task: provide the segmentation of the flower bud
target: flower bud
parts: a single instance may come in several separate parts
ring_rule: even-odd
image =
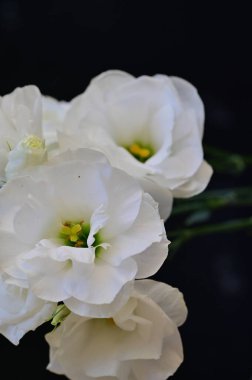
[[[5,169],[6,178],[9,179],[15,175],[17,175],[20,171],[28,168],[42,163],[46,160],[47,152],[45,146],[44,140],[34,135],[29,135],[21,140],[15,147],[15,148],[10,151],[8,155],[8,162]]]

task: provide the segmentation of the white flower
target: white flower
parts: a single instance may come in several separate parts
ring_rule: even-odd
[[[42,163],[46,158],[46,151],[42,133],[42,106],[41,95],[37,87],[31,85],[21,88],[16,88],[12,93],[0,98],[0,180],[4,181],[5,177],[9,178],[28,167]]]
[[[168,245],[163,222],[160,218],[157,205],[149,195],[143,192],[138,183],[124,172],[110,166],[103,154],[91,150],[84,149],[71,156],[68,161],[62,162],[62,158],[52,166],[40,166],[35,169],[32,177],[21,177],[10,180],[0,192],[0,265],[5,272],[17,278],[17,284],[22,275],[27,276],[29,284],[34,294],[42,299],[54,302],[63,301],[69,309],[80,315],[101,316],[111,316],[129,298],[133,279],[152,276],[160,267],[167,256]]]
[[[0,278],[0,333],[2,334],[14,344],[17,345],[19,341],[28,331],[37,329],[36,328],[40,325],[48,320],[51,316],[56,306],[54,303],[46,302],[38,298],[32,293],[30,289],[20,287],[11,283],[11,278],[1,273]]]
[[[54,373],[66,375],[70,380],[91,380],[95,379],[106,380],[114,379],[125,380],[165,380],[175,372],[183,360],[183,351],[180,337],[177,327],[184,322],[187,313],[182,294],[177,290],[165,284],[150,280],[136,281],[134,294],[124,306],[111,319],[92,319],[81,317],[71,313],[57,329],[46,335],[46,339],[50,346],[50,362],[47,368]]]
[[[22,88],[17,88],[11,93],[0,98],[0,185],[10,178],[28,171],[31,167],[43,164],[47,161],[49,153],[49,158],[58,152],[57,134],[56,130],[59,129],[62,122],[69,107],[68,103],[64,101],[60,101],[48,96],[42,96],[39,90],[36,86],[30,85]]]
[[[181,78],[158,75],[153,77],[143,76],[135,78],[127,73],[119,71],[108,71],[93,79],[90,85],[84,93],[73,100],[64,122],[59,136],[61,149],[83,147],[93,148],[106,154],[112,165],[121,169],[142,181],[147,190],[160,204],[160,209],[164,218],[168,216],[169,208],[165,209],[167,196],[169,205],[170,190],[175,197],[189,197],[202,191],[208,183],[212,173],[212,169],[203,159],[202,141],[204,117],[204,110],[202,102],[195,88],[189,83]]]

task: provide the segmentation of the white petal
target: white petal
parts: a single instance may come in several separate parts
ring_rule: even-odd
[[[181,78],[177,77],[171,77],[171,80],[175,87],[178,92],[180,99],[183,103],[183,107],[193,109],[197,116],[197,124],[200,132],[201,138],[203,134],[203,126],[205,118],[204,105],[199,95],[197,90],[192,84],[185,80]]]
[[[42,106],[41,95],[39,89],[35,86],[30,85],[22,88],[16,88],[11,94],[5,95],[2,99],[1,103],[1,107],[4,113],[12,123],[15,127],[20,140],[24,137],[24,133],[36,135],[42,138],[41,128],[42,110]]]
[[[1,243],[0,250],[0,272],[2,271],[14,263],[17,258],[22,252],[26,252],[29,247],[30,246],[28,246],[18,239],[16,235],[5,231],[0,231],[0,239]]]
[[[145,100],[145,104],[148,104],[150,113],[151,114],[155,112],[159,109],[168,104],[169,104],[177,111],[180,105],[176,90],[173,85],[169,77],[166,77],[166,81],[160,80],[158,78],[146,76],[141,76],[133,80],[129,81],[121,86],[111,90],[108,95],[109,102],[111,102],[119,99],[122,101],[136,96]]]
[[[48,197],[48,186],[46,183],[34,181],[31,177],[25,176],[9,180],[7,184],[1,189],[0,206],[0,228],[7,231],[17,233],[14,229],[14,221],[17,213],[21,210],[23,205],[29,204],[36,214],[36,207],[40,208],[40,212],[44,215],[47,211],[41,209],[43,203],[41,203],[44,199],[44,206],[46,203],[48,209],[54,205],[50,204]],[[24,231],[20,229],[21,235]],[[22,239],[22,236],[19,237]]]
[[[97,209],[95,210],[91,217],[90,226],[91,224],[90,232],[87,241],[88,246],[92,246],[93,242],[94,244],[95,239],[94,235],[98,233],[106,224],[108,222],[109,218],[108,214],[106,214],[103,204]]]
[[[10,149],[12,149],[18,141],[18,137],[17,132],[8,115],[5,114],[1,106],[3,98],[0,97],[0,122],[1,126],[0,133],[0,149],[2,153],[5,157],[6,160]]]
[[[100,91],[104,94],[105,94],[111,91],[111,89],[115,90],[125,84],[130,82],[135,79],[134,78],[133,76],[125,72],[118,70],[109,70],[92,79],[92,80],[89,87],[94,86],[98,87]]]
[[[130,259],[126,260],[118,267],[110,266],[99,258],[94,263],[94,248],[89,257],[88,251],[91,249],[64,247],[60,247],[56,249],[50,249],[40,246],[23,255],[20,259],[19,265],[23,272],[27,273],[33,292],[40,298],[51,301],[61,301],[73,297],[85,303],[100,304],[110,304],[125,284],[135,278],[137,269],[134,261]]]
[[[19,265],[22,271],[27,275],[29,282],[31,288],[35,295],[42,299],[53,302],[57,302],[62,301],[69,297],[69,295],[66,289],[69,279],[69,262],[54,262],[49,258],[43,256],[44,250],[40,253],[42,257],[36,257],[33,259],[20,261]]]
[[[81,316],[91,317],[98,318],[109,318],[113,316],[123,305],[125,305],[133,291],[133,282],[131,281],[125,284],[121,289],[112,302],[107,304],[96,304],[86,303],[78,300],[72,297],[64,301],[65,305],[73,312]]]
[[[175,197],[180,198],[187,198],[198,194],[205,190],[205,189],[209,182],[213,173],[213,170],[211,166],[205,161],[203,161],[201,165],[193,177],[173,191],[174,198]]]
[[[143,188],[145,192],[149,193],[158,204],[159,213],[161,218],[165,221],[170,215],[172,210],[173,201],[173,197],[171,192],[166,188],[160,186],[147,177],[140,180],[140,183]]]
[[[144,99],[140,96],[131,96],[125,99],[125,98],[109,104],[107,109],[110,126],[111,133],[116,142],[121,146],[126,146],[131,144],[140,138],[144,131],[144,127],[148,122],[149,112],[149,108]]]
[[[60,227],[59,221],[52,204],[50,198],[48,199],[46,192],[46,188],[42,198],[39,198],[36,193],[34,197],[31,193],[27,198],[27,200],[17,212],[14,218],[14,226],[15,232],[21,241],[33,245],[37,242],[43,238],[54,236],[55,233],[57,233]]]
[[[49,125],[53,128],[55,128],[55,124],[56,125],[60,123],[63,122],[66,113],[70,107],[69,103],[65,101],[59,101],[49,96],[42,96],[43,110],[43,126],[47,126]]]
[[[169,332],[169,334],[164,341],[162,353],[160,359],[156,360],[140,361],[135,361],[133,367],[133,371],[136,380],[143,380],[141,379],[150,380],[165,380],[173,375],[183,361],[183,350],[180,336],[177,330],[174,328],[173,333]]]
[[[86,303],[97,304],[95,305],[112,303],[116,296],[126,283],[132,281],[135,277],[137,271],[135,262],[130,259],[126,260],[118,267],[109,266],[101,259],[97,259],[93,267],[86,272],[81,281],[81,278],[77,278],[77,273],[73,270],[71,280],[67,286],[69,294],[70,295]]]
[[[167,284],[148,279],[144,280],[140,280],[135,282],[135,287],[136,291],[151,298],[154,302],[158,304],[162,309],[173,321],[178,326],[182,325],[185,321],[187,316],[187,309],[184,301],[183,294],[176,288],[171,287]]]
[[[51,159],[49,164],[47,165],[60,165],[64,162],[71,161],[82,161],[85,163],[100,164],[104,165],[108,164],[108,160],[104,154],[100,153],[99,152],[92,149],[83,148],[79,148],[75,150],[67,150]],[[41,169],[41,173],[40,172],[37,178],[41,178],[41,175],[47,176],[46,175],[46,171],[45,173],[44,169],[38,168],[38,170]]]
[[[44,175],[53,188],[54,190],[54,208],[57,208],[58,215],[61,215],[62,222],[69,220],[84,220],[88,223],[94,210],[102,204],[106,204],[108,197],[104,183],[103,176],[109,175],[110,170],[109,166],[105,166],[90,162],[87,154],[87,161],[74,161],[64,162],[63,164],[45,168]],[[40,173],[43,174],[42,167]]]
[[[8,157],[8,153],[5,149],[1,149],[0,147],[0,189],[3,186],[6,180],[5,175],[5,167],[8,161],[7,159]]]
[[[28,331],[37,329],[36,328],[40,325],[48,320],[56,306],[55,304],[45,302],[34,296],[30,290],[17,287],[19,286],[7,284],[1,276],[0,299],[0,333],[1,333],[14,344],[17,345],[19,341]]]
[[[113,140],[105,129],[95,125],[85,124],[84,125],[80,124],[80,127],[76,133],[70,130],[68,134],[62,132],[58,133],[59,144],[60,146],[60,151],[63,152],[70,148],[73,151],[82,148],[94,149],[98,151],[102,152],[107,155],[110,151],[110,148],[116,146]]]
[[[103,259],[114,265],[119,265],[121,261],[131,256],[144,252],[152,243],[161,241],[163,232],[163,223],[158,213],[157,205],[150,196],[150,195],[145,192],[137,218],[130,228],[124,233],[115,237],[114,239],[109,240],[110,247],[104,252],[102,254]],[[122,212],[122,218],[124,215]]]
[[[71,131],[69,130],[75,131],[78,127],[80,122],[84,120],[88,124],[104,125],[107,126],[107,118],[104,116],[102,103],[106,100],[108,92],[111,88],[115,88],[119,87],[124,83],[128,82],[134,78],[130,75],[121,71],[111,70],[100,75],[94,78],[91,82],[86,91],[82,94],[73,99],[70,105],[70,109],[67,112],[63,128],[64,132]],[[95,108],[96,112],[90,112],[91,108]]]
[[[171,189],[180,185],[180,183],[195,174],[201,164],[203,157],[203,152],[201,142],[196,123],[196,117],[194,113],[189,111],[183,113],[177,121],[176,126],[174,129],[174,133],[178,133],[179,135],[177,142],[174,138],[172,149],[172,152],[170,156],[160,164],[157,168],[160,171],[163,178],[163,183]],[[179,134],[179,129],[183,131],[184,137]]]
[[[156,149],[156,154],[150,158],[147,162],[148,165],[156,165],[163,161],[163,159],[169,155],[172,143],[172,133],[174,125],[174,117],[175,119],[174,111],[169,103],[160,109],[154,114],[149,122],[150,136],[149,143],[154,146],[155,151]]]
[[[168,244],[171,243],[167,240],[165,230],[164,231],[163,236],[161,241],[157,243],[154,243],[142,253],[135,256],[134,258],[137,264],[138,270],[136,278],[140,278],[149,277],[155,274],[160,268],[166,259],[168,254]]]
[[[115,236],[117,236],[130,227],[134,222],[139,212],[143,193],[141,188],[135,180],[120,170],[114,169],[110,176],[105,179],[107,183],[108,207],[106,210],[109,216],[109,222],[103,229],[102,234],[106,240],[110,239]]]

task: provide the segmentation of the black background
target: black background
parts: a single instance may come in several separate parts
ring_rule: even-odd
[[[42,1],[0,0],[0,95],[10,92],[16,87],[31,84],[37,85],[43,93],[60,99],[69,100],[83,91],[92,77],[108,69],[121,69],[137,76],[144,74],[151,75],[158,73],[183,77],[193,83],[197,87],[205,105],[206,117],[204,143],[242,154],[251,154],[252,66],[251,55],[251,13],[242,1],[232,3],[209,1],[157,1],[150,2],[113,0],[65,1]],[[238,233],[213,235],[194,239],[183,247],[172,260],[167,261],[155,278],[171,284],[183,291],[190,315],[181,330],[185,354],[185,360],[174,376],[174,380],[234,380],[252,380],[251,342],[252,338],[251,323],[252,318],[251,297],[251,236],[243,231]],[[49,329],[42,325],[37,331],[28,333],[17,348],[4,338],[0,338],[1,365],[1,378],[15,379],[51,379],[64,378],[50,373],[45,368],[48,361],[48,351],[42,335]],[[251,171],[238,176],[214,175],[208,188],[233,187],[250,184]],[[230,209],[216,213],[216,221],[251,215],[251,209]],[[173,218],[167,224],[167,235],[172,227]],[[5,369],[8,375],[2,374]]]

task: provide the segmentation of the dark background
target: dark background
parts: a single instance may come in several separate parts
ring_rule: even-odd
[[[251,154],[252,62],[251,57],[251,13],[242,1],[231,3],[223,1],[155,1],[151,2],[113,0],[65,1],[42,1],[0,0],[0,95],[8,93],[18,86],[35,83],[43,93],[60,99],[69,100],[83,91],[92,77],[108,69],[122,69],[136,76],[144,74],[151,75],[158,73],[183,77],[193,83],[198,89],[206,108],[206,118],[204,143],[242,154]],[[155,278],[171,284],[183,291],[190,315],[181,330],[185,354],[185,360],[174,376],[174,380],[252,380],[251,342],[252,338],[251,277],[251,236],[243,231],[238,233],[203,236],[193,240],[182,247],[173,258],[167,261]],[[6,370],[8,379],[53,379],[62,378],[45,370],[48,359],[48,349],[42,335],[49,329],[43,325],[34,333],[30,331],[16,348],[4,338],[0,338],[1,374]],[[250,185],[251,172],[246,171],[238,176],[214,174],[209,189]],[[251,215],[251,209],[230,208],[216,213],[216,221]],[[172,217],[167,225],[168,238],[173,221]]]

